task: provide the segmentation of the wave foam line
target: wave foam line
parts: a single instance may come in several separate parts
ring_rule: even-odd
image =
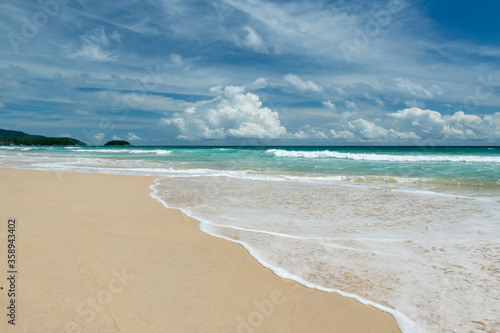
[[[129,153],[136,154],[143,154],[154,153],[158,155],[164,155],[172,153],[174,151],[168,150],[130,150]]]
[[[242,245],[249,253],[253,258],[263,266],[271,270],[276,276],[286,279],[292,280],[306,287],[326,292],[333,292],[345,297],[353,298],[359,302],[366,305],[372,306],[380,310],[391,314],[395,319],[399,327],[403,333],[422,333],[424,332],[421,327],[404,314],[396,310],[363,298],[357,295],[348,293],[334,288],[328,288],[318,285],[312,283],[295,274],[289,272],[279,267],[270,264],[258,255],[257,251],[248,244],[239,240],[235,240],[209,231],[205,226],[210,224],[210,222],[198,217],[187,210],[179,207],[171,206],[160,198],[159,192],[155,187],[161,185],[159,182],[162,178],[154,179],[154,184],[149,187],[153,192],[149,194],[153,198],[157,200],[165,207],[171,209],[178,209],[184,214],[193,218],[200,222],[200,230],[210,235]]]
[[[223,225],[219,224],[208,221],[205,221],[206,224],[212,226],[217,227],[237,230],[268,235],[281,237],[286,238],[312,241],[310,240],[321,241],[335,241],[342,240],[361,241],[363,240],[375,242],[404,242],[404,239],[399,240],[397,239],[372,239],[368,238],[362,239],[349,238],[345,238],[315,237],[299,236],[281,233],[263,230],[243,228],[242,227]],[[369,250],[359,249],[351,247],[334,244],[328,244],[329,247],[338,249],[347,250],[354,252],[363,253],[375,253],[382,254],[382,252],[377,251],[373,250]],[[384,255],[389,256],[394,254],[390,254],[384,253]]]
[[[132,150],[122,149],[75,149],[72,151],[79,152],[85,152],[106,153],[121,153],[142,154],[151,154],[164,155],[169,154],[173,152],[172,150],[144,150],[136,149]]]
[[[490,156],[468,155],[459,156],[447,155],[399,155],[379,154],[357,153],[344,153],[326,150],[327,151],[292,151],[277,149],[270,149],[265,152],[273,155],[276,157],[292,157],[296,158],[300,157],[307,158],[331,158],[356,160],[377,161],[400,162],[469,162],[492,163],[500,163],[500,156]]]
[[[243,231],[250,232],[258,233],[287,238],[293,239],[308,240],[315,240],[338,241],[361,241],[384,242],[405,242],[405,239],[397,239],[363,238],[344,238],[334,237],[336,238],[328,237],[320,237],[300,236],[270,231],[255,229],[246,228],[234,226],[222,225],[217,223],[209,222],[205,222],[209,225],[217,227],[226,228]]]

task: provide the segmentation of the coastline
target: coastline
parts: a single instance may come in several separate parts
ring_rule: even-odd
[[[18,223],[18,271],[17,320],[15,328],[4,319],[0,325],[4,332],[30,331],[83,332],[275,332],[400,332],[392,315],[343,296],[307,288],[295,282],[280,278],[262,266],[240,245],[208,235],[199,229],[199,222],[174,209],[168,209],[151,197],[150,187],[158,177],[54,172],[0,168],[0,193],[2,222],[14,217]],[[0,253],[5,253],[7,227],[0,231]],[[8,299],[2,298],[0,306],[6,310]]]

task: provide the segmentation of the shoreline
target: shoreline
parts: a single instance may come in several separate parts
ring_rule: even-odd
[[[293,281],[280,278],[253,258],[243,246],[211,236],[200,230],[199,222],[172,208],[167,208],[152,197],[151,189],[157,176],[117,175],[44,171],[0,168],[0,199],[3,203],[2,220],[16,218],[19,222],[17,243],[19,248],[18,320],[15,329],[4,320],[0,325],[6,333],[32,329],[60,332],[164,332],[306,332],[400,332],[395,320],[390,314],[360,303],[352,298],[308,288]],[[0,249],[6,249],[6,227],[0,232],[2,243]],[[0,305],[6,309],[5,298]]]
[[[212,223],[206,222],[200,217],[195,216],[194,214],[182,208],[169,205],[159,195],[156,186],[160,184],[158,180],[163,178],[157,178],[150,187],[153,191],[150,195],[154,199],[159,201],[165,208],[170,209],[178,210],[188,217],[195,220],[199,225],[201,231],[211,236],[227,241],[238,244],[244,248],[252,258],[258,262],[262,266],[271,271],[277,276],[283,279],[293,281],[307,288],[329,293],[334,293],[344,297],[352,298],[360,303],[376,308],[378,310],[391,314],[397,322],[399,329],[403,332],[421,332],[421,328],[414,322],[404,314],[396,310],[355,294],[338,289],[326,287],[311,282],[298,275],[289,272],[278,266],[274,266],[261,257],[257,252],[254,247],[240,240],[234,239],[209,231],[207,227]],[[228,227],[238,229],[238,227]]]

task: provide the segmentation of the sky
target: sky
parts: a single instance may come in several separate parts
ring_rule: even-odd
[[[133,0],[111,1],[79,0],[5,0],[0,3],[0,128],[58,137],[73,137],[92,145],[101,145],[112,139],[127,140],[136,145],[500,145],[500,1],[484,0],[480,4],[469,1],[391,0],[332,1],[322,0],[291,1],[235,0]]]

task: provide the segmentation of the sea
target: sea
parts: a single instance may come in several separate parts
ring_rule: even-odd
[[[148,175],[158,176],[151,188],[151,195],[165,206],[178,209],[201,222],[200,227],[202,231],[243,245],[256,260],[279,276],[294,280],[306,286],[351,297],[393,314],[402,332],[500,332],[500,147],[293,147],[0,147],[0,167],[55,171],[55,176],[64,171],[92,173]]]

